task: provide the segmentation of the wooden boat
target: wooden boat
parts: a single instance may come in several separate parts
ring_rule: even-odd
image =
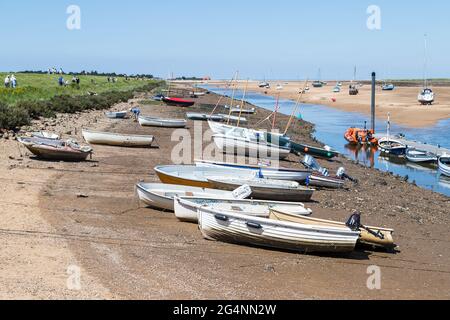
[[[360,226],[357,228],[359,231],[359,235],[358,242],[362,244],[374,247],[389,249],[393,249],[395,246],[393,238],[394,229],[390,229],[375,227],[364,227]],[[346,228],[350,231],[351,229],[344,223],[320,219],[309,217],[294,215],[286,211],[275,209],[271,209],[270,219],[307,225],[330,227],[339,227]]]
[[[336,226],[331,227],[318,225],[311,225],[281,221],[258,217],[251,216],[244,213],[240,214],[236,213],[224,212],[203,207],[198,208],[199,226],[203,236],[207,239],[233,243],[254,245],[258,246],[303,252],[350,252],[354,250],[359,236],[359,232],[352,231],[345,227]]]
[[[271,143],[277,144],[283,147],[291,149],[291,152],[298,154],[306,154],[321,158],[328,159],[332,159],[338,156],[339,154],[338,152],[329,148],[324,148],[314,147],[309,145],[298,143],[291,141],[289,137],[284,136],[280,135],[276,135],[272,133],[265,133],[267,141]]]
[[[190,107],[194,105],[195,103],[194,101],[186,100],[179,98],[163,97],[162,100],[165,104],[172,106],[183,107]]]
[[[204,197],[175,197],[174,201],[175,215],[179,220],[186,222],[198,223],[198,215],[197,210],[201,207],[205,207],[222,212],[232,212],[241,214],[244,213],[247,215],[269,218],[271,210],[275,209],[295,215],[310,215],[312,211],[305,208],[304,204],[300,203],[267,201],[259,200],[220,199]]]
[[[221,115],[211,115],[203,113],[186,113],[186,117],[191,120],[198,121],[214,121],[218,122],[223,121],[223,116]]]
[[[249,121],[244,117],[232,116],[224,114],[217,114],[222,117],[224,122],[238,123],[245,124]]]
[[[380,151],[383,153],[391,155],[400,156],[405,155],[407,148],[407,146],[398,140],[387,137],[383,138],[381,138],[378,143]]]
[[[219,198],[223,199],[228,198],[233,198],[232,192],[225,192],[221,190],[217,190],[204,188],[192,187],[180,185],[149,183],[140,183],[136,185],[136,191],[140,200],[151,207],[165,210],[174,211],[174,197],[190,197],[213,198]]]
[[[184,119],[167,119],[159,118],[144,116],[139,116],[138,120],[141,126],[161,127],[170,128],[185,128],[188,122]]]
[[[240,128],[229,130],[226,134],[219,134],[213,135],[213,139],[218,149],[224,153],[257,158],[272,159],[274,160],[279,159],[284,159],[288,157],[291,151],[289,148],[280,147],[276,145],[268,143],[264,139],[260,139],[250,136],[246,130],[237,130]],[[264,135],[259,137],[264,138]]]
[[[73,162],[82,161],[86,160],[88,156],[91,156],[93,151],[91,147],[85,146],[80,146],[76,143],[72,141],[68,141],[45,139],[33,137],[29,138],[21,137],[23,138],[18,138],[18,141],[37,157],[42,159],[58,161],[69,161]]]
[[[369,145],[376,145],[378,144],[378,140],[374,137],[374,131],[372,130],[357,128],[350,128],[345,132],[344,137],[350,144]]]
[[[418,101],[423,105],[432,105],[435,99],[435,95],[432,89],[428,88],[424,88],[419,94],[418,97]]]
[[[416,163],[421,163],[436,162],[438,159],[437,155],[430,152],[420,150],[412,148],[408,148],[406,151],[406,157],[408,161]]]
[[[241,169],[239,170],[235,170],[228,168],[202,168],[194,166],[172,165],[166,166],[158,166],[154,169],[160,180],[164,183],[169,184],[182,185],[214,189],[213,185],[208,180],[209,177],[236,175],[237,174],[245,179],[252,179],[255,175],[254,171]]]
[[[154,141],[154,137],[150,135],[134,135],[114,133],[93,131],[91,130],[83,130],[82,133],[85,140],[87,142],[90,144],[105,145],[111,146],[130,147],[151,147]]]
[[[281,180],[272,180],[256,178],[244,178],[240,176],[236,178],[228,178],[224,176],[218,177],[208,177],[208,181],[214,189],[219,189],[229,191],[234,190],[244,185],[250,186],[252,193],[252,198],[257,199],[294,202],[305,202],[310,201],[315,190],[307,187],[300,186],[297,182]]]
[[[31,133],[32,138],[33,137],[45,139],[54,140],[60,140],[60,136],[57,134],[52,133],[43,131],[39,132],[35,132]]]
[[[279,180],[286,180],[290,181],[303,182],[311,176],[312,172],[311,170],[292,169],[284,168],[279,168],[264,166],[256,166],[235,164],[229,163],[219,162],[200,160],[194,160],[197,167],[227,168],[251,170],[255,172],[255,176],[258,176],[259,178]]]
[[[113,119],[124,119],[127,115],[127,111],[123,111],[119,112],[106,112],[105,114],[108,118]]]
[[[450,155],[442,155],[438,160],[439,169],[442,174],[448,177],[450,177]]]

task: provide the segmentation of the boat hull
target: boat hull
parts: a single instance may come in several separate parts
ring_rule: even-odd
[[[154,141],[154,136],[134,135],[118,134],[83,130],[83,136],[86,142],[90,144],[105,145],[111,146],[126,147],[151,147]]]
[[[195,103],[194,101],[182,100],[184,99],[168,98],[165,97],[161,99],[164,103],[170,106],[183,107],[190,107],[194,105]]]
[[[121,112],[107,112],[105,113],[106,117],[107,117],[111,119],[123,119],[127,116],[127,112],[125,111]]]
[[[444,157],[440,157],[438,161],[439,167],[440,172],[444,175],[448,177],[450,177],[450,156],[442,156]]]
[[[138,120],[141,126],[157,127],[172,128],[185,128],[187,124],[187,121],[183,119],[165,119],[146,117],[139,117],[139,119]]]
[[[76,162],[85,161],[87,157],[91,155],[91,152],[74,151],[68,150],[63,150],[55,148],[45,146],[31,145],[25,145],[27,149],[31,152],[38,158],[47,160],[58,161]]]
[[[219,122],[223,120],[223,117],[219,115],[211,115],[199,113],[187,113],[186,116],[188,119],[196,121],[212,121]]]

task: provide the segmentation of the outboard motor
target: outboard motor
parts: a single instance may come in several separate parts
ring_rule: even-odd
[[[347,179],[355,183],[357,183],[359,182],[355,179],[346,174],[346,171],[344,167],[340,167],[337,172],[336,176],[341,179]]]
[[[304,156],[303,165],[309,169],[316,171],[324,175],[325,176],[329,176],[329,171],[325,168],[321,167],[320,165],[315,158],[309,155]]]
[[[348,220],[346,223],[346,226],[350,228],[353,231],[359,231],[361,227],[361,215],[359,212],[355,212]]]

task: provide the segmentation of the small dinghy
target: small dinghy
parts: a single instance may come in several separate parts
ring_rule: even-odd
[[[442,174],[448,177],[450,177],[450,155],[442,155],[438,160],[439,169]]]
[[[213,115],[202,113],[186,113],[186,117],[191,120],[198,121],[213,121],[218,122],[223,121],[223,116],[214,114]]]
[[[418,97],[418,101],[423,105],[432,105],[435,99],[435,95],[431,88],[425,88],[419,93]]]
[[[382,90],[385,91],[393,91],[395,89],[395,85],[393,84],[385,84],[382,86]]]
[[[293,169],[284,168],[280,168],[264,166],[258,166],[244,165],[229,163],[218,162],[201,160],[196,160],[195,163],[197,167],[226,168],[238,169],[251,170],[255,172],[255,176],[266,179],[284,180],[302,182],[308,179],[313,171],[309,170]]]
[[[175,165],[170,165],[166,166],[158,166],[154,169],[162,183],[170,184],[181,185],[215,189],[208,180],[209,177],[227,176],[235,176],[237,175],[245,179],[251,179],[255,177],[255,172],[252,170],[239,169],[223,168],[211,168],[191,166]],[[235,190],[235,188],[229,191]]]
[[[134,135],[114,133],[102,132],[95,131],[89,130],[83,130],[82,133],[84,138],[87,143],[92,144],[113,146],[126,147],[151,147],[154,141],[154,137],[149,135]]]
[[[244,212],[240,213],[226,212],[205,207],[198,208],[199,227],[205,239],[230,243],[245,244],[299,252],[327,252],[331,253],[340,252],[352,252],[355,248],[360,232],[351,230],[345,226],[328,226],[304,224],[252,216]]]
[[[246,138],[242,138],[231,135],[225,134],[217,134],[212,137],[219,151],[223,153],[228,154],[244,156],[248,157],[266,159],[277,160],[284,159],[288,157],[290,153],[290,149],[286,148],[279,147],[275,145],[269,144],[263,141],[253,141]]]
[[[69,140],[68,141],[44,139],[35,137],[29,138],[22,137],[17,140],[23,145],[38,158],[49,160],[58,161],[69,161],[73,162],[84,161],[86,160],[88,156],[91,156],[93,151],[91,147],[87,146],[79,146],[76,142]]]
[[[122,111],[120,112],[107,112],[105,113],[106,117],[110,118],[111,119],[124,119],[127,115],[127,111]]]
[[[256,108],[246,109],[242,109],[238,106],[239,107],[235,107],[231,108],[231,113],[235,113],[240,114],[238,113],[245,114],[255,114],[256,112]],[[229,106],[225,106],[225,109],[230,110],[230,108]]]
[[[226,115],[227,114],[219,114],[223,119],[224,122],[238,123],[239,122],[241,124],[245,124],[249,121],[246,118],[242,117]]]
[[[179,98],[177,98],[163,97],[162,100],[164,103],[170,106],[185,107],[190,107],[194,105],[195,103],[194,101],[186,100]]]
[[[423,163],[436,162],[438,159],[437,155],[430,152],[420,150],[412,148],[408,148],[406,151],[406,157],[408,161],[416,163]]]
[[[309,209],[306,209],[302,203],[280,202],[257,200],[216,199],[205,197],[175,197],[174,203],[175,215],[180,221],[187,222],[198,223],[198,215],[197,210],[201,207],[206,207],[212,210],[216,210],[222,212],[231,212],[248,215],[269,218],[271,210],[278,210],[282,212],[287,212],[293,215],[309,215],[313,212]]]
[[[185,128],[188,122],[184,119],[167,119],[159,118],[144,116],[139,116],[138,120],[141,126],[159,127],[172,128]]]
[[[252,191],[252,197],[255,199],[278,201],[297,202],[306,202],[310,201],[315,190],[307,187],[300,186],[298,182],[281,180],[272,180],[256,178],[248,179],[243,179],[242,177],[236,178],[214,177],[208,177],[208,180],[213,187],[213,188],[228,191],[234,190],[244,185],[248,185]]]
[[[226,192],[219,190],[178,185],[147,183],[140,183],[136,185],[136,189],[139,199],[146,204],[154,208],[165,210],[174,211],[174,197],[190,197],[213,198],[219,198],[224,199],[228,198],[232,199],[233,195],[232,192]]]

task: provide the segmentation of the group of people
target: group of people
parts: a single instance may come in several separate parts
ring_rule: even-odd
[[[63,73],[64,75],[64,72],[61,67],[59,70],[59,73],[56,68],[49,68],[48,70],[48,74],[58,74],[58,73],[62,75]]]
[[[109,83],[113,82],[111,83],[116,83],[117,82],[117,78],[115,77],[108,77],[107,80]]]
[[[59,86],[67,86],[69,85],[69,81],[66,81],[62,75],[58,78],[58,82]],[[77,76],[73,76],[71,81],[73,86],[74,85],[79,86],[80,84],[80,78]]]
[[[7,75],[4,81],[5,88],[16,88],[17,86],[17,80],[14,74],[10,75]]]

